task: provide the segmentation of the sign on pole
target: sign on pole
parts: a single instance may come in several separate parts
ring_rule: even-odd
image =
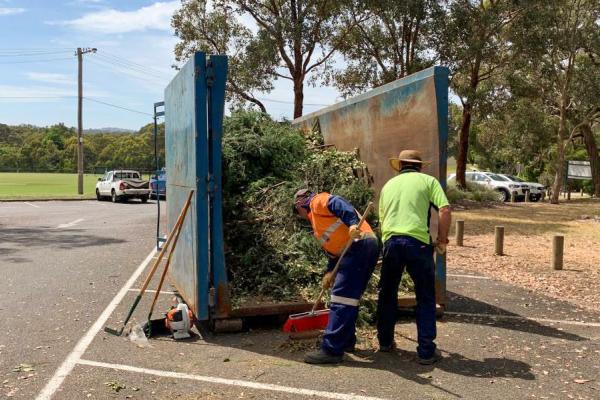
[[[568,162],[567,175],[567,179],[589,180],[592,179],[592,175],[591,166],[589,161],[577,161],[569,160]]]

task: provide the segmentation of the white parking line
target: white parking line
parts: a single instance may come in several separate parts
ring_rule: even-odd
[[[71,372],[91,343],[96,335],[101,330],[108,319],[144,270],[156,251],[153,249],[146,258],[137,268],[125,284],[115,296],[95,322],[80,340],[72,351],[63,362],[50,380],[36,398],[38,400],[44,400],[51,399],[54,394],[60,387],[64,380]]]
[[[55,229],[60,229],[69,228],[74,226],[83,221],[85,220],[83,218],[79,218],[79,219],[73,221],[69,223],[63,224],[58,225]]]
[[[37,205],[35,205],[29,202],[24,202],[24,204],[26,204],[32,207],[37,208],[41,208]]]
[[[545,323],[560,324],[580,326],[591,327],[600,327],[600,322],[587,322],[583,321],[561,320],[549,319],[543,318],[527,317],[516,315],[489,314],[479,313],[475,313],[455,312],[445,311],[444,314],[462,316],[482,318],[500,319],[517,320],[528,320],[541,323]]]
[[[146,374],[163,377],[171,378],[192,380],[204,382],[262,390],[288,393],[292,394],[343,400],[381,400],[383,398],[340,393],[298,388],[279,385],[240,380],[222,378],[190,374],[168,371],[143,368],[120,364],[114,364],[80,359],[77,363],[83,365]]]
[[[485,276],[472,275],[464,274],[447,274],[448,277],[458,277],[463,278],[476,279],[489,280],[492,278]]]

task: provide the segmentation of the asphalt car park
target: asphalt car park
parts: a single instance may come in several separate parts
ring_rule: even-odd
[[[236,334],[212,334],[195,330],[193,339],[177,342],[166,336],[154,338],[144,345],[103,332],[103,326],[120,326],[154,257],[156,205],[136,203],[120,204],[89,202],[0,203],[0,258],[7,294],[0,297],[0,316],[6,333],[0,337],[0,395],[13,398],[66,399],[96,398],[223,399],[239,398],[274,399],[324,398],[337,399],[414,399],[597,398],[600,390],[597,380],[600,354],[600,316],[568,304],[481,276],[448,269],[449,306],[438,326],[438,342],[445,358],[434,366],[421,366],[414,362],[415,325],[410,318],[402,320],[397,327],[398,352],[387,354],[376,352],[371,330],[362,337],[357,354],[347,355],[343,365],[326,367],[312,366],[302,363],[303,352],[315,343],[291,343],[277,327],[262,327]],[[148,292],[136,310],[132,325],[145,321],[153,293]],[[159,296],[156,318],[173,304],[173,289],[168,287]],[[156,288],[156,278],[149,287]]]

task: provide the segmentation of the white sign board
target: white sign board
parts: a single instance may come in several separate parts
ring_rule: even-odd
[[[568,161],[568,165],[567,178],[570,179],[578,179],[583,180],[592,179],[592,173],[590,163],[589,161]]]

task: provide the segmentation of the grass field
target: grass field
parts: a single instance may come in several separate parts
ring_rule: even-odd
[[[103,175],[84,174],[84,196],[77,195],[77,174],[59,173],[0,173],[0,200],[17,199],[70,198],[84,198],[95,197],[95,187],[97,179]]]

